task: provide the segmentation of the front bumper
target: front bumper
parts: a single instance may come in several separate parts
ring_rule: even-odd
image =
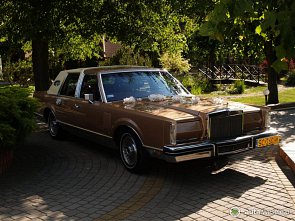
[[[257,139],[269,137],[277,135],[277,132],[274,130],[268,130],[261,133],[243,136],[232,139],[217,141],[207,141],[199,143],[189,144],[185,144],[173,146],[164,146],[163,151],[163,157],[165,161],[172,162],[178,162],[206,158],[222,156],[227,155],[234,154],[250,150],[256,147],[256,143]]]

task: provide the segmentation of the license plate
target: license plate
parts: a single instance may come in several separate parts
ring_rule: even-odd
[[[256,146],[259,147],[264,147],[268,146],[275,145],[279,144],[280,138],[280,136],[270,136],[272,137],[268,137],[257,139],[256,142]]]

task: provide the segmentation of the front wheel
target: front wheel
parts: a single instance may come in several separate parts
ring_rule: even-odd
[[[60,127],[56,119],[55,115],[51,112],[50,112],[48,116],[48,126],[51,137],[58,139],[61,138],[61,132],[62,132]]]
[[[137,136],[130,132],[126,132],[121,135],[120,142],[120,153],[121,159],[126,169],[130,171],[130,172],[137,173],[142,172],[144,168],[146,165],[146,155],[139,140]]]

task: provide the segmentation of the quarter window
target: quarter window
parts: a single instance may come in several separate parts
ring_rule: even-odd
[[[95,101],[101,101],[101,98],[98,86],[98,82],[97,77],[96,75],[85,75],[83,81],[81,88],[80,98],[84,98],[84,95],[87,94],[93,94],[93,97]]]
[[[77,84],[79,77],[80,74],[78,73],[71,73],[70,75],[69,73],[64,83],[60,92],[60,95],[70,96],[74,97],[75,96],[75,92]]]

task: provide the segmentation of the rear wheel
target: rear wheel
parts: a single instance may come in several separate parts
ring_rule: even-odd
[[[48,116],[48,126],[51,137],[56,138],[56,139],[61,138],[61,134],[62,132],[60,126],[57,121],[55,116],[51,111]]]
[[[120,148],[120,153],[121,159],[126,169],[134,173],[142,172],[146,165],[146,159],[147,157],[145,152],[142,147],[142,145],[138,137],[133,133],[129,131],[128,131],[121,134],[119,146]]]

